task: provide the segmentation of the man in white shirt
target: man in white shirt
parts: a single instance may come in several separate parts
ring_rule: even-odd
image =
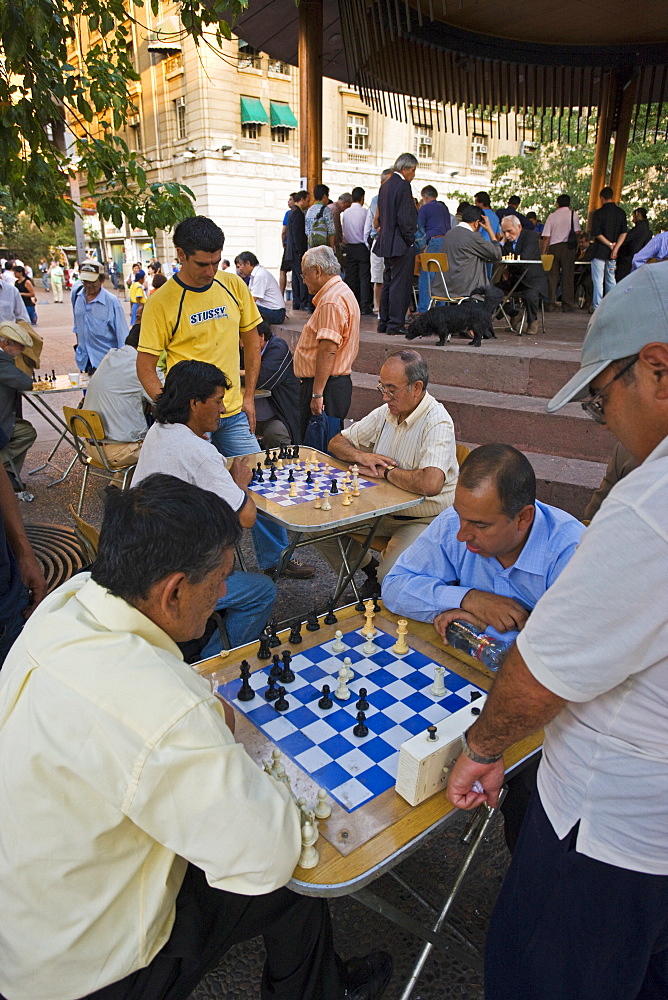
[[[137,349],[139,338],[139,326],[135,325],[128,335],[124,347],[110,350],[90,379],[86,392],[85,406],[100,415],[105,432],[105,443],[102,447],[111,467],[124,467],[137,461],[143,441],[148,429],[144,407],[153,403],[143,387],[136,373]]]
[[[341,221],[346,258],[344,279],[353,291],[359,304],[362,315],[373,315],[373,308],[370,263],[370,250],[365,233],[365,229],[368,218],[368,212],[364,207],[365,190],[360,187],[354,187],[351,194],[352,204],[341,214]]]
[[[260,265],[256,256],[249,250],[238,255],[235,259],[236,270],[240,277],[248,281],[249,290],[263,319],[272,324],[280,324],[284,322],[286,312],[284,299],[277,281],[267,269]]]
[[[234,458],[228,471],[226,462],[209,439],[209,435],[217,429],[221,414],[224,410],[223,397],[230,384],[224,373],[214,366],[200,361],[182,361],[173,366],[166,377],[164,389],[155,402],[155,421],[144,439],[133,481],[133,489],[153,473],[165,473],[217,494],[235,510],[242,528],[253,528],[257,512],[253,499],[246,489],[251,477],[251,471],[245,458]],[[235,571],[227,578],[226,595],[218,602],[217,610],[225,610],[225,626],[231,647],[240,646],[257,638],[271,615],[276,593],[274,583],[264,574]],[[220,650],[207,646],[202,653],[202,659]]]
[[[0,322],[7,320],[14,322],[21,320],[29,325],[29,317],[21,296],[19,292],[14,285],[4,281],[0,281]]]
[[[583,346],[580,370],[547,406],[552,412],[575,398],[597,422],[605,424],[641,464],[611,490],[562,575],[540,600],[501,668],[481,716],[462,738],[463,752],[450,775],[448,797],[459,808],[472,809],[485,802],[494,807],[505,776],[501,754],[516,741],[546,726],[544,752],[537,785],[487,936],[485,1000],[651,1000],[668,996],[668,675],[666,591],[668,556],[668,262],[634,272],[605,297],[590,323]]]
[[[0,678],[0,768],[3,802],[12,802],[0,828],[0,989],[4,996],[24,1000],[185,1000],[233,944],[263,935],[267,956],[260,995],[267,1000],[341,1000],[347,988],[352,999],[380,995],[392,969],[390,957],[378,952],[359,964],[352,981],[334,951],[327,901],[297,895],[285,888],[301,852],[299,815],[287,787],[263,772],[234,738],[234,713],[182,659],[178,644],[201,635],[232,568],[241,527],[229,506],[216,495],[170,476],[154,475],[132,491],[116,491],[108,498],[95,568],[64,583],[39,606],[9,654]]]
[[[574,293],[574,266],[577,254],[577,239],[572,247],[568,246],[571,230],[576,234],[582,232],[577,213],[571,210],[570,205],[571,200],[569,195],[563,194],[557,198],[557,209],[548,216],[541,235],[541,253],[554,255],[552,267],[548,273],[549,301],[545,308],[548,312],[557,309],[556,295],[559,279],[561,275],[561,303],[563,312],[576,311]]]

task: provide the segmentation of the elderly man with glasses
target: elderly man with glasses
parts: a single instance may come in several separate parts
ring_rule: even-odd
[[[545,727],[544,754],[534,795],[490,925],[486,946],[486,1000],[569,1000],[586,996],[587,1000],[648,1000],[668,995],[668,713],[665,708],[668,674],[666,591],[668,544],[668,262],[636,271],[606,295],[590,323],[583,346],[580,369],[547,406],[553,412],[580,398],[586,411],[609,428],[640,464],[609,493],[564,573],[539,602],[501,668],[484,709],[463,740],[463,753],[450,774],[448,797],[455,806],[471,810],[484,802],[495,807],[504,778],[503,753],[511,744]]]
[[[425,500],[408,515],[385,515],[374,537],[386,544],[379,561],[368,553],[362,568],[368,578],[361,591],[364,598],[379,594],[381,581],[399,556],[453,500],[458,470],[453,422],[445,407],[427,392],[429,375],[427,366],[419,353],[413,350],[402,350],[389,356],[381,369],[377,388],[383,399],[382,405],[332,439],[329,445],[330,452],[339,459],[357,465],[362,476],[386,480],[396,486],[424,496]],[[341,563],[341,556],[335,539],[319,543],[319,548],[338,573]],[[360,546],[354,541],[349,556],[354,560],[359,557]]]

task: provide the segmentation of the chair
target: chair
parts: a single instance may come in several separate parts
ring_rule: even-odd
[[[468,456],[472,450],[468,446],[461,444],[456,444],[456,456],[458,465],[460,466]]]
[[[552,267],[554,259],[554,254],[541,254],[541,260],[543,269],[546,273],[550,271]],[[544,301],[542,295],[540,298],[541,321],[542,333],[545,334],[544,313]],[[517,331],[518,336],[522,335],[526,317],[526,308],[519,328]],[[522,293],[521,290],[518,294],[518,299],[522,301]]]
[[[91,524],[82,519],[76,512],[72,504],[67,507],[74,521],[74,531],[82,551],[89,564],[96,560],[99,544],[99,531]]]
[[[422,271],[439,275],[445,294],[435,294],[433,290],[433,281],[430,287],[430,299],[429,308],[431,309],[434,302],[441,302],[458,303],[469,298],[469,296],[454,296],[449,292],[445,278],[445,273],[449,272],[449,261],[446,253],[433,253],[425,252],[419,255]]]
[[[111,468],[104,451],[104,430],[101,418],[97,412],[83,408],[77,409],[63,405],[63,417],[74,440],[78,460],[84,468],[83,480],[76,513],[80,517],[83,506],[85,492],[90,474],[112,481],[119,482],[116,477],[121,473],[120,488],[125,489],[129,484],[131,474],[136,466],[136,461],[118,468]]]

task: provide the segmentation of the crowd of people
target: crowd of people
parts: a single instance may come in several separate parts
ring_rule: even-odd
[[[573,399],[621,441],[585,523],[538,498],[535,472],[523,452],[505,441],[477,447],[458,463],[453,419],[430,391],[426,360],[412,348],[392,351],[378,369],[380,405],[347,427],[362,314],[373,311],[373,284],[380,284],[378,330],[404,334],[418,247],[449,254],[448,290],[459,297],[489,283],[505,251],[531,262],[550,252],[556,273],[530,264],[522,288],[527,315],[535,325],[540,301],[576,308],[570,285],[582,227],[565,194],[539,231],[516,195],[496,213],[483,190],[452,216],[429,184],[418,207],[410,190],[418,162],[407,152],[383,176],[376,201],[366,211],[361,187],[331,204],[326,186],[295,192],[284,225],[283,273],[292,272],[293,308],[308,313],[294,350],[270,327],[285,321],[284,289],[248,250],[223,269],[224,233],[203,215],[185,219],[173,231],[177,265],[168,279],[157,261],[130,274],[131,330],[117,295],[104,289],[105,266],[84,260],[71,292],[78,367],[91,375],[85,402],[103,420],[105,453],[112,468],[136,465],[130,489],[109,489],[96,563],[49,596],[23,528],[6,466],[0,466],[0,774],[8,813],[0,826],[0,989],[11,1000],[184,1000],[233,944],[263,934],[267,955],[261,990],[266,1000],[380,1000],[392,974],[392,959],[383,951],[346,964],[335,953],[327,901],[295,895],[286,888],[301,849],[298,816],[286,788],[256,767],[234,734],[233,713],[188,666],[188,661],[255,640],[272,614],[286,532],[255,507],[247,455],[323,433],[326,450],[361,474],[425,497],[405,514],[383,517],[376,534],[381,550],[364,556],[362,596],[381,597],[389,611],[432,624],[440,638],[457,618],[512,644],[482,713],[466,734],[446,794],[459,809],[497,804],[504,779],[503,752],[545,725],[545,755],[512,780],[502,807],[512,863],[492,918],[486,957],[486,1000],[654,1000],[668,992],[668,861],[665,850],[665,615],[660,595],[668,527],[668,263],[633,267],[652,237],[641,209],[634,213],[636,236],[606,187],[592,225],[592,310],[579,371],[548,405],[554,411]],[[0,457],[16,477],[35,434],[16,413],[17,396],[32,382],[15,362],[33,339],[22,290],[7,288],[0,303],[0,391]],[[235,549],[246,529],[251,533],[259,573],[234,568]],[[341,569],[340,547],[324,535],[315,543],[335,571]],[[611,263],[642,242],[617,289]],[[316,568],[291,559],[283,574],[309,580]],[[418,306],[432,296],[428,275],[419,288]]]

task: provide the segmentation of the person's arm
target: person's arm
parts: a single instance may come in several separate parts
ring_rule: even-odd
[[[34,300],[36,294],[34,285],[30,278],[26,278],[25,286],[27,291]]]
[[[501,237],[500,231],[495,232],[491,225],[490,221],[487,215],[483,213],[483,218],[481,221],[481,226],[485,229],[489,236],[492,244],[498,242]]]
[[[445,475],[441,469],[434,467],[427,467],[422,469],[408,470],[395,467],[385,473],[381,473],[388,482],[402,489],[429,497],[438,495],[444,487]]]
[[[0,506],[6,535],[17,562],[21,579],[31,594],[31,601],[25,613],[27,618],[46,595],[46,582],[43,571],[34,553],[26,533],[15,494],[4,467],[0,462]]]
[[[358,465],[361,474],[382,479],[384,469],[395,465],[395,460],[391,457],[358,448],[345,434],[339,433],[329,442],[328,449],[339,460]]]
[[[611,259],[615,260],[616,259],[620,249],[624,243],[628,232],[622,232],[618,237],[614,244],[612,246]]]
[[[658,256],[661,241],[658,234],[650,240],[644,247],[633,256],[632,265],[632,270],[636,269],[652,258]]]
[[[255,523],[257,515],[257,509],[254,501],[247,488],[252,476],[251,470],[246,457],[235,457],[230,466],[229,473],[236,485],[244,491],[245,499],[237,510],[239,521],[243,528],[251,528]]]
[[[156,367],[158,359],[156,355],[151,354],[138,350],[136,366],[137,368],[137,375],[145,391],[153,403],[164,389],[156,373]]]
[[[473,250],[477,256],[486,261],[494,262],[500,260],[503,251],[501,244],[497,242],[492,230],[489,226],[490,240],[488,241],[478,234],[473,234],[478,237],[471,245]]]
[[[260,369],[261,357],[260,339],[257,333],[257,326],[252,329],[240,334],[243,344],[245,373],[243,395],[242,410],[246,413],[251,433],[255,433],[256,418],[254,396]]]
[[[320,397],[311,399],[310,409],[312,414],[317,415],[321,414],[323,410],[323,395],[326,384],[332,372],[339,345],[333,341],[323,338],[318,341],[318,352],[316,358],[315,374],[312,392],[314,397]]]

